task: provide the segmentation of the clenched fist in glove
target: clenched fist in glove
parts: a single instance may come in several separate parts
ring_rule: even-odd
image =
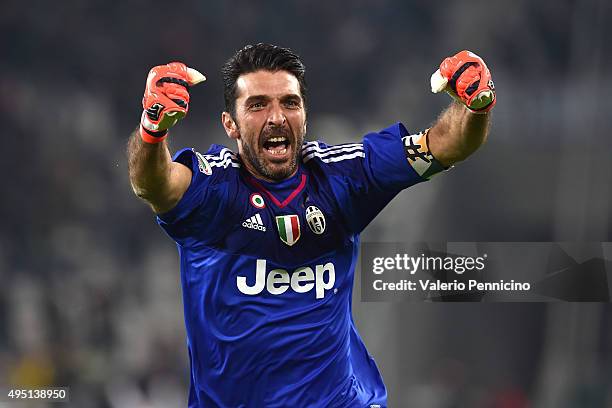
[[[148,75],[142,103],[144,109],[141,118],[140,135],[145,143],[158,143],[165,139],[169,128],[173,126],[188,113],[189,105],[189,86],[198,84],[206,79],[201,73],[179,62],[173,62],[168,64],[157,66],[151,69]]]
[[[432,92],[437,93],[445,91],[455,99],[467,106],[470,110],[476,113],[484,113],[490,111],[496,103],[495,89],[490,72],[482,58],[472,52],[464,50],[451,57],[444,59],[439,68],[431,77],[431,84]]]

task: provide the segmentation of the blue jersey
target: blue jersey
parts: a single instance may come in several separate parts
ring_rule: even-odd
[[[243,168],[239,156],[223,146],[213,145],[205,155],[188,148],[178,152],[173,159],[192,169],[192,183],[176,207],[158,217],[159,224],[177,242],[180,255],[181,279],[191,372],[189,407],[386,407],[386,390],[378,370],[357,332],[351,313],[352,288],[359,244],[359,234],[400,190],[423,180],[408,163],[401,138],[408,134],[403,125],[399,123],[380,132],[366,135],[363,142],[330,146],[320,142],[306,142],[302,149],[302,160],[295,175],[284,181],[272,183],[256,179]]]

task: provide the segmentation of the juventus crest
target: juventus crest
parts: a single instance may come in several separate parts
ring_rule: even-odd
[[[318,235],[323,234],[324,230],[325,232],[326,222],[325,217],[319,208],[313,205],[306,208],[306,220],[312,232]]]

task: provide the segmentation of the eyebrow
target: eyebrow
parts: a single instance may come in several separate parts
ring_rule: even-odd
[[[261,101],[267,101],[271,99],[269,96],[265,95],[252,95],[245,100],[244,104],[247,105],[254,102]],[[286,94],[288,95],[283,95],[280,99],[282,100],[280,101],[296,99],[297,100],[302,100],[301,96],[297,94]]]

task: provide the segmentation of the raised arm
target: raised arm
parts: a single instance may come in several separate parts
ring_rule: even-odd
[[[155,213],[159,214],[169,211],[177,204],[190,184],[192,174],[190,169],[183,165],[172,161],[171,156],[165,141],[155,144],[146,143],[142,140],[139,129],[130,136],[127,149],[130,183],[135,194],[149,204]]]
[[[127,150],[130,182],[135,194],[149,204],[155,213],[159,214],[170,210],[177,204],[191,183],[191,170],[181,164],[173,162],[166,141],[168,130],[187,114],[189,106],[189,87],[206,79],[203,75],[181,63],[174,63],[155,67],[149,72],[143,99],[143,112],[140,126],[130,137]]]
[[[432,154],[444,167],[448,167],[457,162],[464,160],[475,151],[486,141],[488,134],[490,121],[489,114],[477,114],[472,112],[464,105],[454,101],[440,116],[429,132],[429,147]]]
[[[490,72],[482,59],[469,51],[462,51],[454,56],[446,59],[442,63],[439,70],[432,75],[431,83],[433,92],[446,91],[455,100],[440,116],[428,133],[428,142],[431,153],[443,166],[447,167],[465,159],[480,147],[487,139],[490,122],[490,111],[496,102],[495,91]]]

